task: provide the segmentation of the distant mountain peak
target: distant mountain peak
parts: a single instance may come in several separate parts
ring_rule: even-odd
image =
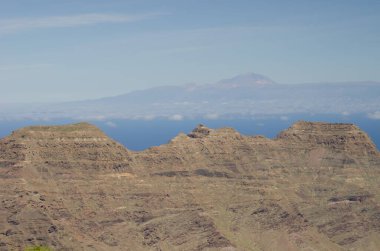
[[[245,74],[242,74],[228,79],[224,79],[220,81],[215,84],[216,85],[223,88],[237,88],[241,87],[260,86],[264,86],[276,84],[273,80],[263,75],[254,73],[249,73]]]

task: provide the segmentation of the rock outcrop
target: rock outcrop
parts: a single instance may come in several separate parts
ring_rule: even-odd
[[[114,169],[127,168],[130,161],[129,152],[121,145],[108,138],[104,133],[94,126],[87,123],[79,123],[65,126],[37,126],[25,128],[16,131],[1,141],[0,148],[3,166],[7,163],[16,163],[25,162],[36,165],[44,165],[55,166],[61,169],[68,169],[72,168],[79,169],[91,169],[92,172],[95,169]]]
[[[274,140],[260,136],[243,136],[232,128],[210,129],[201,124],[190,133],[179,135],[166,144],[139,152],[130,151],[108,137],[95,127],[86,123],[63,126],[29,127],[16,131],[0,141],[0,250],[20,250],[31,245],[47,245],[56,250],[312,250],[378,250],[380,246],[380,193],[380,154],[368,136],[356,126],[349,124],[314,123],[301,121],[281,133]]]

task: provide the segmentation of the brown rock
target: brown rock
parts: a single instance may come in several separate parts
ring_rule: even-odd
[[[380,155],[368,135],[352,124],[315,123],[300,121],[281,133],[274,140],[259,136],[243,136],[231,128],[211,129],[199,124],[189,135],[180,134],[167,144],[139,152],[130,151],[108,137],[94,126],[84,123],[64,126],[30,127],[19,130],[0,141],[0,250],[20,250],[31,245],[47,245],[58,250],[280,250],[285,247],[291,250],[367,250],[380,249],[380,193]]]

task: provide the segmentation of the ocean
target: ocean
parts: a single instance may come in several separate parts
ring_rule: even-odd
[[[292,114],[294,115],[282,116],[261,117],[248,119],[189,119],[177,121],[173,121],[161,119],[147,121],[145,120],[118,120],[96,121],[87,121],[96,125],[110,137],[127,147],[128,149],[137,151],[167,143],[171,139],[181,132],[187,133],[201,123],[210,128],[232,127],[244,135],[262,135],[273,139],[280,131],[284,130],[299,120],[328,122],[335,123],[352,123],[357,125],[368,134],[379,149],[380,145],[380,120],[376,120],[370,119],[363,115],[353,115],[349,116],[339,115],[324,115]],[[22,127],[33,125],[58,125],[79,122],[74,120],[33,121],[29,120],[20,120],[16,121],[0,121],[0,138],[4,137],[10,134],[12,131]]]

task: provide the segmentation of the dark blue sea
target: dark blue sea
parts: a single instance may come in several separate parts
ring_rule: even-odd
[[[181,132],[187,133],[201,123],[210,128],[232,127],[244,135],[263,135],[270,138],[274,138],[279,132],[289,127],[295,122],[299,120],[341,123],[353,123],[357,125],[368,134],[376,145],[379,150],[380,146],[380,120],[372,120],[363,115],[353,115],[349,116],[337,115],[313,115],[297,114],[284,117],[262,117],[254,119],[227,119],[211,120],[201,119],[174,121],[164,120],[153,120],[149,121],[139,120],[122,120],[100,121],[87,121],[96,125],[106,133],[110,137],[124,145],[131,150],[142,150],[154,146],[164,144]],[[40,121],[21,120],[17,121],[0,121],[0,138],[8,135],[14,130],[23,127],[33,125],[56,125],[79,122],[72,120]]]

